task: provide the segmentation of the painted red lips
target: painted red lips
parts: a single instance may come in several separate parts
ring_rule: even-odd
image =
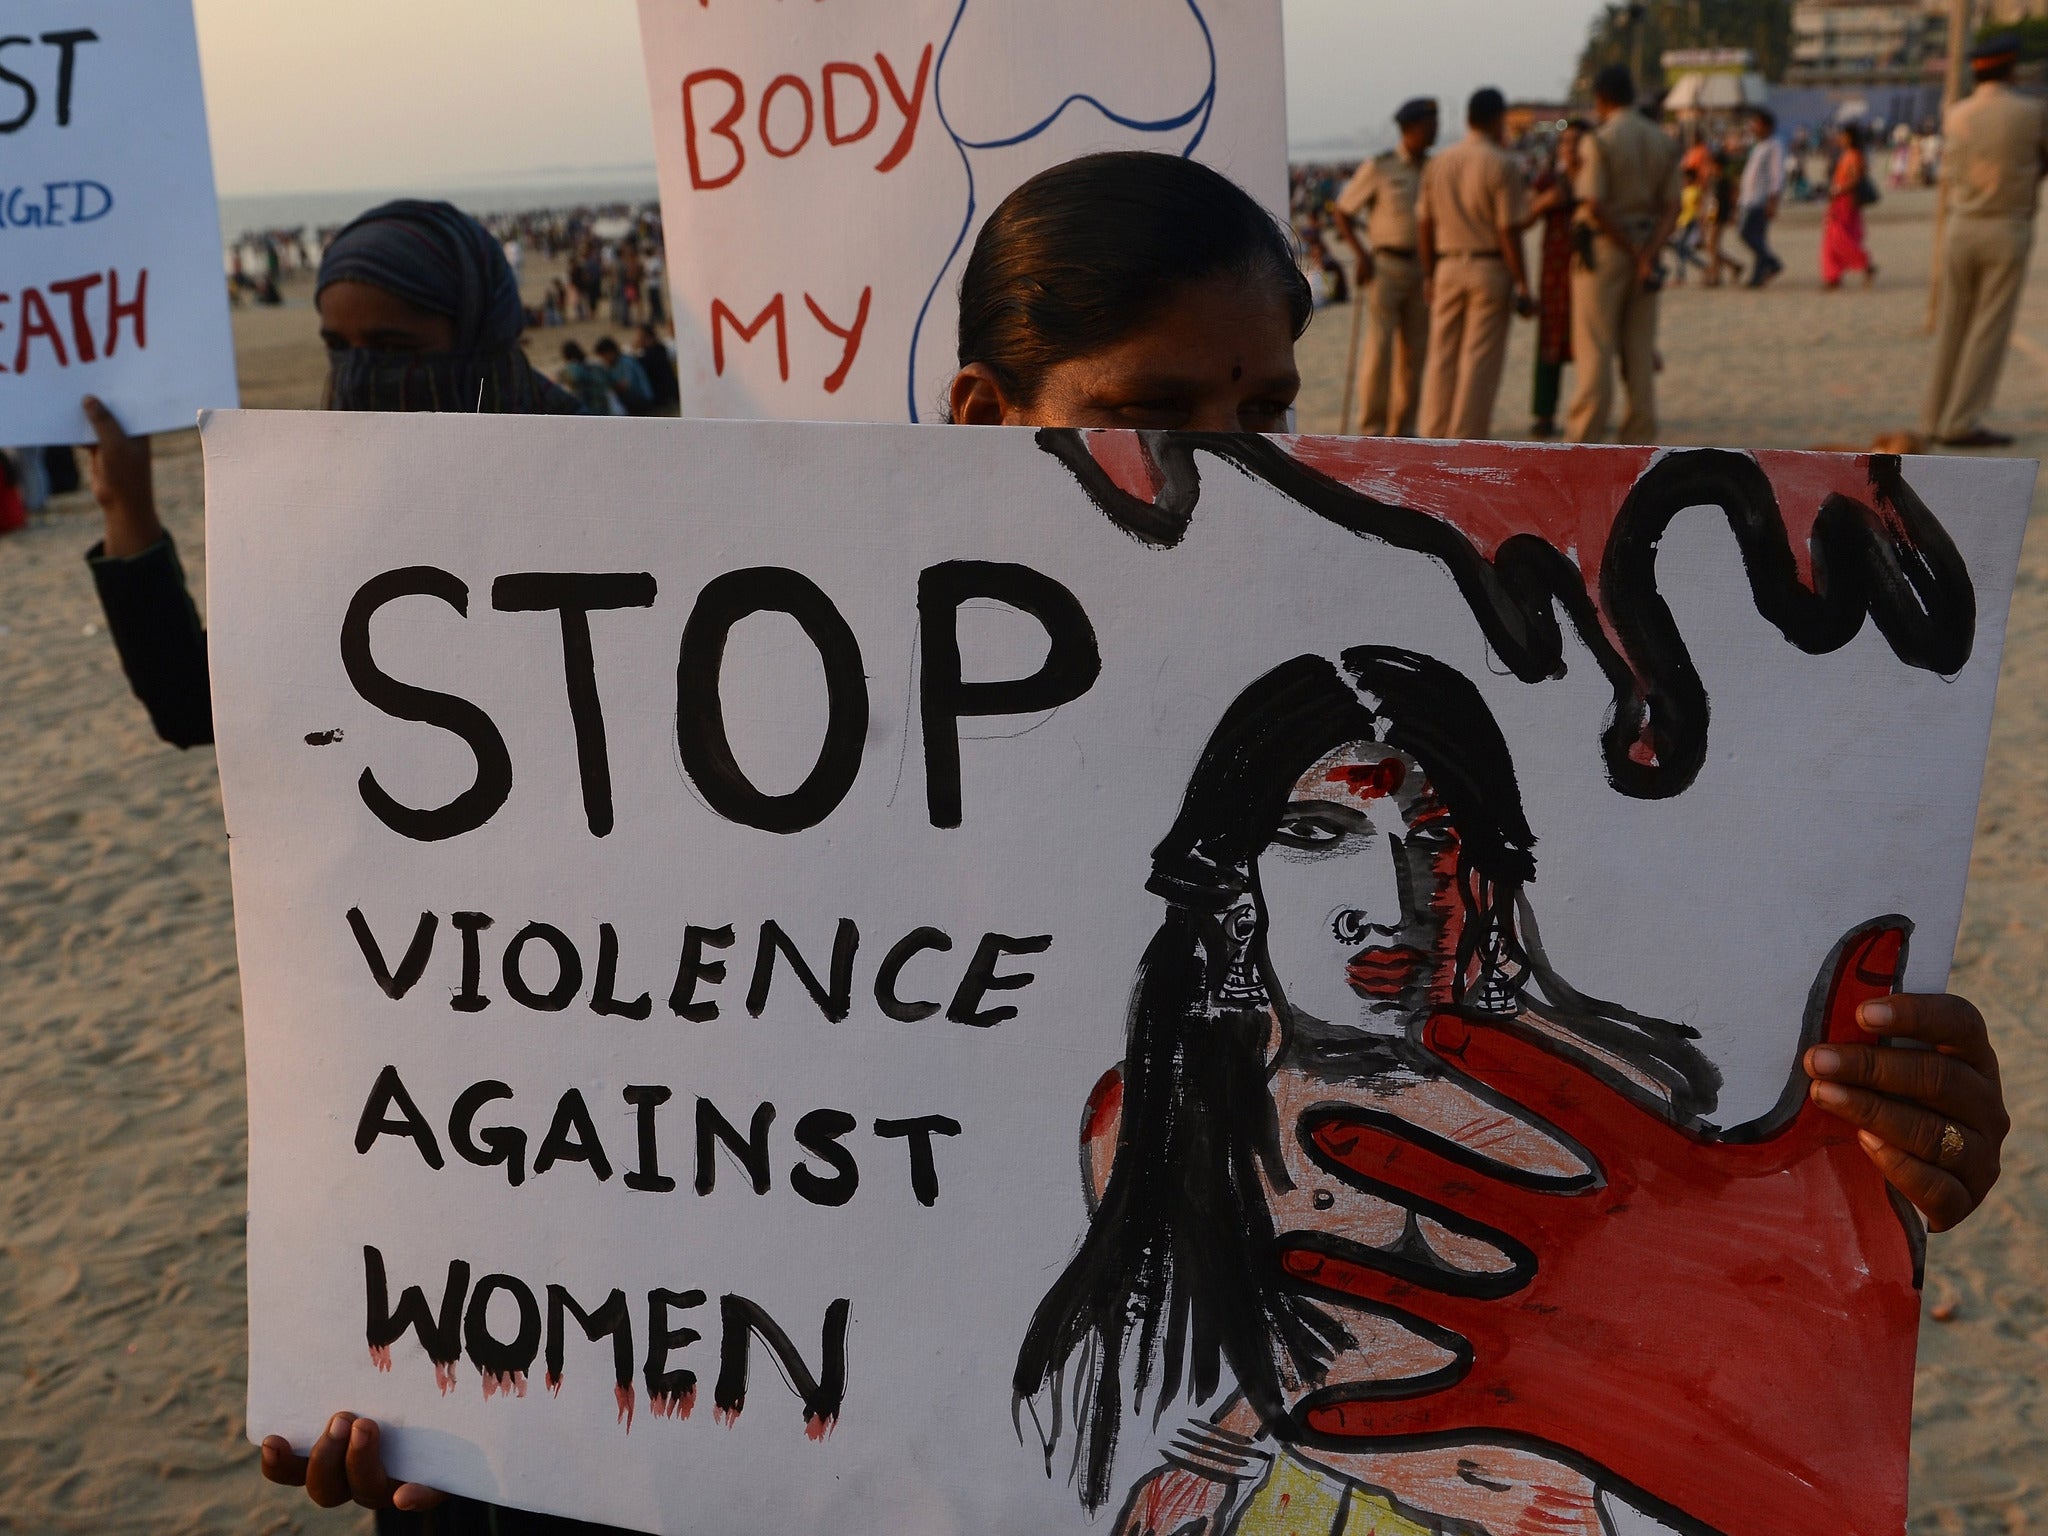
[[[1390,948],[1372,947],[1360,951],[1351,958],[1346,970],[1347,981],[1354,992],[1367,999],[1386,1000],[1399,997],[1429,963],[1428,955],[1411,947]]]

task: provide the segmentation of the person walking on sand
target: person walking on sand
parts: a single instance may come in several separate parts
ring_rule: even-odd
[[[1572,353],[1577,379],[1568,419],[1568,440],[1577,443],[1606,441],[1611,419],[1615,368],[1619,364],[1629,403],[1617,440],[1626,443],[1652,443],[1658,430],[1655,406],[1656,340],[1662,251],[1675,226],[1681,193],[1680,151],[1673,139],[1634,109],[1635,83],[1626,66],[1609,65],[1595,76],[1594,95],[1599,129],[1582,144],[1576,219],[1590,241],[1590,257],[1572,276]]]
[[[1761,288],[1784,271],[1784,264],[1769,247],[1769,229],[1776,216],[1787,181],[1786,149],[1776,134],[1776,118],[1768,109],[1758,107],[1752,113],[1757,136],[1745,162],[1738,195],[1740,240],[1752,251],[1753,260],[1746,287]]]
[[[1980,44],[1971,57],[1977,85],[1971,94],[1951,107],[1945,120],[1940,175],[1949,197],[1951,214],[1943,246],[1936,349],[1924,420],[1926,436],[1947,447],[2008,446],[2013,439],[1984,425],[2012,333],[2030,255],[2040,180],[2048,173],[2048,112],[2041,100],[2015,92],[2010,83],[2021,55],[2018,34],[2005,33]]]
[[[1537,352],[1532,395],[1532,438],[1555,438],[1564,366],[1571,360],[1571,290],[1576,201],[1573,185],[1580,167],[1583,141],[1592,128],[1584,119],[1573,118],[1560,136],[1553,160],[1536,182],[1530,214],[1543,228],[1539,267]]]
[[[1417,207],[1424,168],[1439,133],[1439,106],[1434,98],[1415,98],[1404,103],[1394,115],[1401,134],[1399,146],[1363,163],[1335,200],[1338,234],[1355,258],[1356,298],[1366,305],[1367,338],[1357,382],[1362,403],[1358,431],[1369,436],[1414,436],[1417,424],[1430,321],[1418,254]],[[1363,214],[1365,228],[1362,242],[1356,225]]]
[[[1870,178],[1862,131],[1853,123],[1844,123],[1838,130],[1839,152],[1831,178],[1829,202],[1823,232],[1820,259],[1824,286],[1830,290],[1839,288],[1844,273],[1860,270],[1868,287],[1877,273],[1866,250],[1863,209],[1877,197]]]
[[[1507,103],[1499,90],[1483,87],[1469,99],[1467,137],[1429,162],[1422,177],[1417,234],[1431,319],[1420,423],[1423,437],[1481,439],[1489,436],[1505,360],[1509,325],[1516,312],[1525,317],[1535,313],[1522,246],[1525,194],[1520,175],[1503,148]]]
[[[1706,286],[1721,287],[1724,269],[1739,281],[1746,271],[1742,264],[1726,254],[1723,245],[1730,226],[1739,223],[1736,163],[1742,157],[1738,136],[1732,132],[1711,147],[1710,185],[1706,243],[1709,259]]]

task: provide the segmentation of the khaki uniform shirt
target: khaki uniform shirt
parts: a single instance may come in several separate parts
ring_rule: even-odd
[[[1597,200],[1610,223],[1638,240],[1649,235],[1668,211],[1676,208],[1683,192],[1682,152],[1677,142],[1637,111],[1629,109],[1614,113],[1595,135],[1585,141],[1574,189],[1582,204]]]
[[[1522,178],[1502,148],[1474,129],[1465,139],[1431,159],[1421,173],[1420,216],[1432,225],[1435,250],[1443,256],[1499,251],[1501,232],[1512,232],[1523,216],[1525,195]]]
[[[1973,93],[1950,108],[1945,120],[1941,178],[1948,185],[1953,211],[1964,216],[2031,220],[2036,208],[2044,152],[2048,154],[2048,113],[2042,101],[2020,94],[2001,82],[1978,83]]]
[[[1391,150],[1361,164],[1336,200],[1337,209],[1354,220],[1363,211],[1366,215],[1366,243],[1374,250],[1414,251],[1418,244],[1416,212],[1424,168],[1398,150]]]

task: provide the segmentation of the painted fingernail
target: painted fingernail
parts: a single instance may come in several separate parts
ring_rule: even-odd
[[[1813,1095],[1816,1101],[1824,1106],[1834,1108],[1845,1107],[1851,1102],[1848,1090],[1838,1085],[1827,1083],[1816,1083],[1813,1090]]]
[[[1881,1030],[1891,1027],[1895,1020],[1895,1011],[1891,1003],[1881,1000],[1864,1002],[1859,1008],[1857,1015],[1859,1024],[1867,1030]]]
[[[1843,1062],[1839,1051],[1824,1046],[1815,1048],[1810,1054],[1809,1059],[1811,1070],[1821,1075],[1833,1075],[1841,1070]]]

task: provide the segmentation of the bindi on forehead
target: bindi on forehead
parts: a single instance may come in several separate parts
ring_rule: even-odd
[[[1389,757],[1370,764],[1341,764],[1328,769],[1324,775],[1325,781],[1346,788],[1359,798],[1368,800],[1393,795],[1400,791],[1407,779],[1407,766],[1399,757]]]

